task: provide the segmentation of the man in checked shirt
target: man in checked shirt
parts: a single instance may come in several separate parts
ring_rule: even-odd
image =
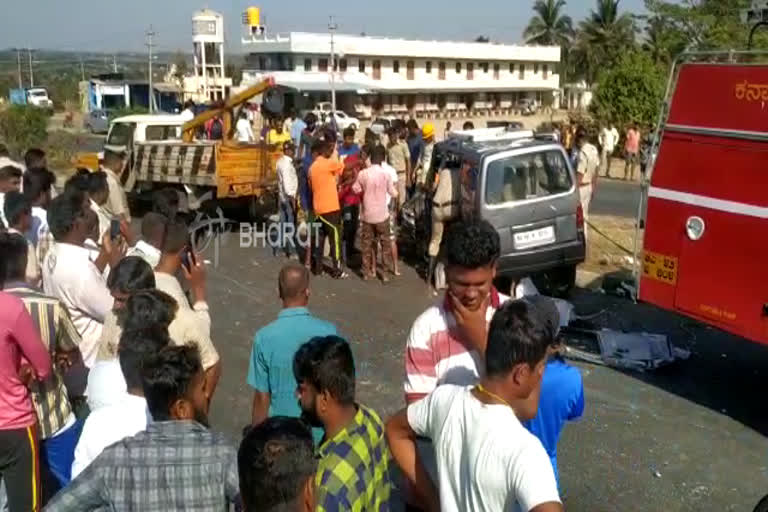
[[[169,512],[176,510],[189,510],[219,512],[229,510],[229,504],[239,503],[239,487],[236,450],[223,436],[208,429],[208,399],[205,378],[197,349],[189,346],[163,348],[157,355],[145,359],[142,372],[145,398],[153,420],[145,431],[109,446],[66,488],[54,497],[45,510],[50,511],[81,511],[105,509],[115,511]]]

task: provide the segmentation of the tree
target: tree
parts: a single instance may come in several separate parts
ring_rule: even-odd
[[[591,111],[599,121],[618,123],[635,122],[645,125],[651,125],[656,121],[663,99],[665,88],[665,77],[661,68],[655,64],[647,53],[639,51],[632,51],[621,56],[614,67],[608,68],[600,74],[590,107]]]
[[[188,73],[188,65],[186,56],[179,50],[174,57],[172,65],[175,66],[174,78],[180,83],[184,84],[183,83],[184,76]]]
[[[48,113],[43,109],[25,105],[14,105],[0,112],[0,140],[6,145],[10,152],[20,157],[22,153],[31,147],[41,147],[45,141],[47,136]]]
[[[619,6],[620,0],[596,0],[596,9],[592,10],[587,19],[581,22],[574,53],[572,65],[583,70],[583,78],[590,84],[594,83],[600,70],[612,67],[616,64],[622,54],[634,47],[636,28],[632,16],[628,13],[619,13]]]
[[[490,37],[481,35],[475,38],[475,42],[480,43],[490,43]]]
[[[645,39],[641,46],[643,50],[648,54],[652,61],[658,65],[666,66],[685,49],[687,44],[682,33],[671,24],[668,19],[660,16],[654,16],[647,20],[645,31]]]
[[[552,45],[557,45],[563,47],[567,47],[574,35],[572,18],[562,13],[566,4],[566,0],[537,0],[534,5],[533,9],[536,14],[529,22],[524,32],[526,44]]]

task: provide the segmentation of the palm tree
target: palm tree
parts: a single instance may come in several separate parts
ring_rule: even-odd
[[[596,0],[596,9],[591,11],[589,17],[580,23],[580,29],[576,46],[577,60],[586,66],[585,77],[588,83],[594,83],[599,70],[611,67],[625,50],[634,46],[636,29],[632,15],[628,13],[619,13],[619,7],[620,0]]]
[[[566,4],[566,0],[536,0],[533,9],[536,14],[530,21],[524,32],[524,36],[527,44],[552,45],[558,45],[566,48],[574,34],[572,19],[561,12]]]

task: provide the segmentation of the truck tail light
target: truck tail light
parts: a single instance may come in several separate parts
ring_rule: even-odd
[[[583,232],[584,228],[585,222],[583,209],[581,204],[579,204],[577,208],[576,214],[577,230]]]

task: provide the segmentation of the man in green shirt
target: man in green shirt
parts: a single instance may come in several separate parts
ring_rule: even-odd
[[[383,423],[375,411],[355,402],[355,369],[351,348],[347,342],[337,336],[311,339],[298,350],[294,359],[294,368],[303,420],[314,426],[322,426],[324,430],[323,440],[318,450],[319,461],[315,481],[315,512],[348,511],[382,511],[390,509],[391,482],[390,471],[388,464],[389,452],[384,435]]]
[[[252,413],[252,425],[258,425],[268,417],[280,415],[298,418],[302,414],[295,396],[296,385],[293,373],[293,361],[294,355],[300,346],[314,337],[332,335],[338,332],[333,324],[312,316],[307,308],[310,296],[309,273],[305,267],[294,263],[284,266],[279,273],[278,288],[283,307],[276,320],[261,329],[256,333],[250,358],[247,382],[254,390]],[[322,438],[322,429],[317,428],[312,431],[316,442]]]

